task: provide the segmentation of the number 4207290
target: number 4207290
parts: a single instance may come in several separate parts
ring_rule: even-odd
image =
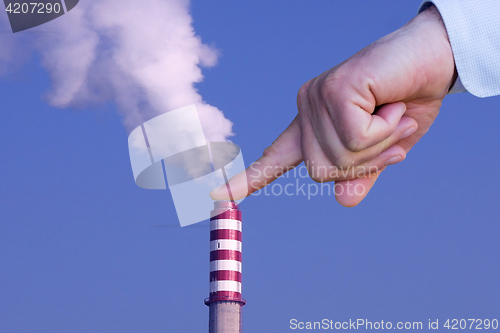
[[[19,14],[23,13],[24,14],[28,13],[37,14],[41,14],[48,13],[46,14],[55,13],[59,13],[61,10],[61,5],[58,3],[53,4],[49,3],[21,3],[23,4],[17,3],[10,3],[6,8],[6,12],[14,14]]]
[[[491,329],[495,330],[499,328],[499,323],[497,319],[490,320],[488,319],[459,319],[461,320],[455,319],[450,320],[449,318],[443,326],[448,329]]]

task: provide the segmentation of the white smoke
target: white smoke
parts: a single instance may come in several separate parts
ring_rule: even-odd
[[[43,66],[47,69],[52,79],[52,86],[47,98],[51,105],[63,108],[71,106],[84,107],[111,100],[115,101],[123,115],[126,128],[130,130],[159,114],[191,104],[196,104],[206,138],[210,141],[224,141],[231,134],[232,123],[226,119],[221,111],[203,101],[195,86],[203,77],[200,66],[210,67],[216,64],[218,55],[215,49],[203,44],[193,29],[188,0],[83,0],[71,11],[55,20],[33,29],[54,32],[35,35],[35,48],[40,52]],[[0,61],[7,62],[12,52],[2,51],[0,55]]]

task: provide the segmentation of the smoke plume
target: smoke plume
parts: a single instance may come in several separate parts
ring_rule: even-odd
[[[226,119],[220,110],[204,102],[194,85],[203,79],[201,68],[216,65],[218,55],[215,49],[204,44],[193,29],[188,0],[86,0],[81,2],[67,14],[41,26],[12,36],[7,47],[0,48],[0,74],[15,57],[16,51],[11,48],[30,48],[39,52],[41,62],[52,78],[52,86],[46,97],[49,103],[56,107],[87,107],[112,100],[116,103],[122,113],[125,127],[130,130],[159,114],[191,104],[196,104],[205,135],[209,141],[224,141],[231,133],[232,123]],[[12,37],[32,31],[48,31],[52,33],[31,33],[29,47],[20,42],[14,43]]]

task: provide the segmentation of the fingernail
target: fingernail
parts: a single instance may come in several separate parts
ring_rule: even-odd
[[[397,155],[395,156],[394,156],[387,160],[385,164],[387,165],[391,165],[401,162],[403,159],[401,155]]]
[[[218,187],[214,189],[209,193],[213,194],[216,194],[226,188],[226,184],[223,184]]]
[[[404,135],[400,138],[402,139],[407,137],[411,135],[416,131],[417,127],[414,126],[410,128],[403,134]]]

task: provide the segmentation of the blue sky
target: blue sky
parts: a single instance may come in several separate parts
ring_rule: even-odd
[[[169,191],[143,190],[135,185],[128,156],[127,137],[115,104],[83,109],[59,109],[48,106],[43,97],[51,86],[48,76],[35,55],[16,73],[0,78],[2,142],[0,169],[0,332],[207,332],[208,309],[202,302],[208,295],[209,229],[206,221],[191,227],[179,228]],[[404,162],[385,171],[367,198],[357,208],[341,208],[332,196],[253,196],[243,201],[243,295],[247,300],[243,316],[245,332],[288,332],[290,319],[302,321],[365,319],[373,321],[420,321],[471,318],[498,319],[500,306],[500,251],[498,151],[499,97],[480,99],[466,93],[447,97],[431,130],[408,155]],[[216,45],[221,54],[217,67],[204,70],[205,80],[198,87],[205,100],[221,109],[234,124],[234,142],[241,147],[247,163],[256,159],[296,115],[295,94],[304,82],[339,63],[368,44],[403,25],[416,14],[420,1],[245,1],[196,1],[191,2],[195,30],[205,43]],[[281,179],[280,183],[314,184],[310,180],[298,177]]]

